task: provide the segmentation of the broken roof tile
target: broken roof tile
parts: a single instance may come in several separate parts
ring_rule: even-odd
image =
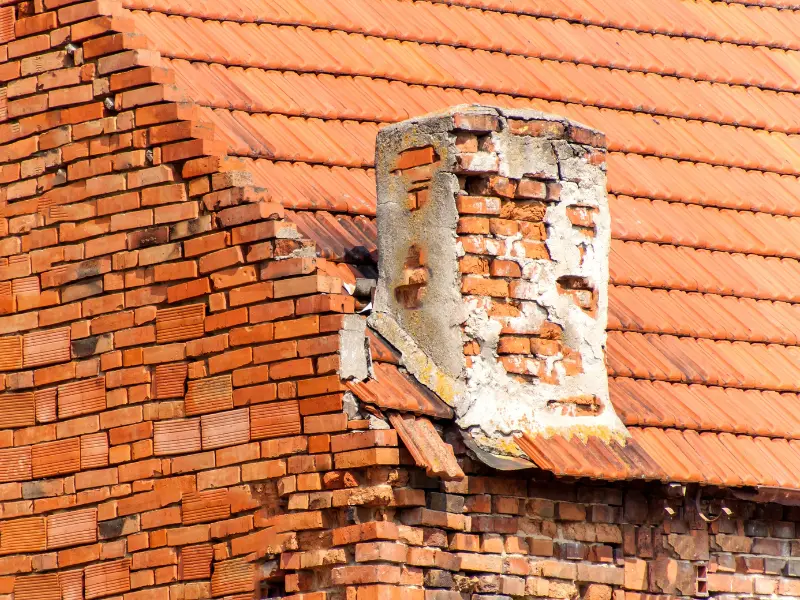
[[[457,461],[451,446],[445,443],[428,418],[393,413],[388,416],[390,422],[411,454],[418,466],[425,468],[428,476],[436,476],[447,481],[460,480],[464,478],[464,474]]]
[[[549,437],[524,435],[517,442],[539,467],[561,475],[607,479],[622,479],[643,478],[679,482],[692,482],[731,487],[761,485],[784,487],[798,489],[800,480],[794,470],[786,469],[784,465],[797,464],[800,459],[800,450],[781,439],[754,436],[672,429],[629,427],[631,437],[625,445],[614,442],[605,445],[596,438],[590,438],[588,442],[574,436],[568,440],[560,436]]]
[[[374,363],[374,376],[363,382],[347,382],[348,388],[364,402],[375,405],[381,408],[427,415],[439,418],[452,418],[453,410],[448,406],[432,392],[423,386],[411,376],[401,371],[397,366],[387,363]]]

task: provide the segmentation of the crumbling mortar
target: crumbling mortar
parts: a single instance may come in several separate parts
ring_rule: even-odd
[[[595,237],[588,241],[581,230],[573,227],[566,210],[570,206],[588,206],[601,209],[606,205],[604,165],[588,161],[593,150],[566,140],[512,134],[505,126],[505,117],[558,120],[534,111],[503,111],[481,107],[452,109],[467,115],[498,115],[502,128],[490,134],[492,152],[470,153],[469,173],[481,173],[481,169],[518,181],[526,176],[561,184],[561,195],[545,209],[544,222],[549,259],[525,257],[521,234],[485,239],[497,246],[489,253],[519,265],[524,279],[516,281],[524,293],[517,297],[523,314],[507,321],[521,330],[536,330],[547,322],[562,327],[562,343],[582,357],[582,373],[567,376],[563,350],[547,357],[528,357],[533,366],[539,360],[559,384],[535,380],[525,384],[508,375],[498,358],[500,323],[486,311],[487,296],[461,296],[458,259],[467,253],[455,233],[456,212],[451,207],[465,180],[454,175],[457,151],[453,116],[432,115],[389,127],[380,133],[376,163],[379,193],[378,224],[391,223],[391,230],[384,225],[379,240],[382,273],[370,324],[400,349],[403,363],[411,373],[455,408],[458,424],[469,431],[483,448],[522,457],[512,437],[521,434],[597,436],[625,443],[627,433],[608,400],[607,377],[604,359],[607,295],[600,292],[594,316],[557,289],[559,278],[566,275],[588,280],[590,290],[607,286],[610,220],[606,210],[597,210]],[[398,307],[390,297],[389,279],[397,274],[411,244],[422,243],[435,259],[428,267],[434,270],[422,309],[414,312]],[[403,150],[432,145],[441,162],[431,178],[429,205],[407,216],[403,202],[408,182],[393,173],[393,161]],[[601,407],[598,415],[578,416],[572,406],[560,414],[549,407],[552,401],[591,394]],[[461,349],[466,340],[478,341],[480,350],[467,368]]]

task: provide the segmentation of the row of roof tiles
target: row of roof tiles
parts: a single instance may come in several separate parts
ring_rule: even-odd
[[[298,232],[304,237],[316,241],[318,255],[327,259],[361,265],[377,265],[377,230],[374,220],[361,216],[353,216],[342,214],[334,215],[325,211],[286,211],[287,219],[297,225]]]
[[[800,396],[794,393],[782,393],[760,390],[746,390],[699,384],[688,385],[623,377],[612,377],[609,382],[611,399],[618,413],[628,427],[658,427],[669,429],[742,434],[763,437],[800,439]],[[365,402],[387,410],[407,411],[444,419],[452,417],[452,410],[398,367],[398,354],[378,336],[371,334],[375,372],[372,378],[362,383],[351,383],[350,388]]]
[[[325,124],[314,121],[316,127],[353,129],[358,140],[374,137],[376,124],[401,120],[416,106],[426,112],[474,100],[474,92],[404,85],[395,86],[393,97],[402,101],[404,91],[415,97],[413,102],[389,105],[383,99],[388,82],[374,79],[290,74],[273,71],[232,69],[174,60],[182,84],[197,102],[212,107],[239,110],[230,116],[216,111],[217,116],[207,115],[210,120],[233,121],[218,124],[227,129],[239,130],[238,141],[232,135],[229,144],[238,153],[245,153],[243,142],[261,128],[290,127],[293,122],[289,117],[301,115],[323,119]],[[608,132],[609,149],[634,153],[791,174],[800,172],[800,143],[798,136],[741,127],[570,104],[554,104],[541,100],[515,99],[511,104],[565,115]],[[369,151],[358,142],[358,154],[350,160],[349,166],[359,165],[371,160]],[[797,101],[776,106],[774,114],[796,115]],[[253,123],[245,113],[269,113],[269,120],[263,121],[260,114]],[[799,122],[782,125],[784,130],[792,132],[800,131]],[[255,149],[261,156],[272,156],[261,142]],[[346,98],[361,97],[361,103],[347,103]],[[753,110],[767,111],[769,107],[759,103]],[[756,113],[751,121],[763,120]],[[311,148],[309,158],[316,155]]]
[[[782,302],[762,301],[711,294],[689,293],[673,290],[652,289],[639,287],[612,286],[609,290],[609,329],[647,333],[664,333],[673,335],[722,340],[789,345],[800,345],[800,305]]]
[[[399,121],[419,113],[466,102],[497,104],[500,95],[505,106],[525,101],[511,96],[525,90],[495,90],[481,92],[460,87],[438,87],[383,78],[375,79],[359,74],[304,73],[255,67],[232,66],[174,58],[169,60],[182,84],[199,103],[215,107],[239,109],[251,112],[277,112],[283,114],[362,120]],[[793,93],[764,91],[756,88],[693,82],[689,80],[596,69],[579,68],[578,73],[582,85],[561,89],[550,98],[551,102],[564,101],[594,106],[794,133],[800,131],[800,119],[794,111],[798,103]],[[567,63],[551,63],[553,69],[567,69],[566,77],[573,77],[576,67]],[[549,104],[542,99],[536,106],[547,111]],[[358,103],[347,102],[354,95],[363,99]]]
[[[609,314],[609,329],[650,333],[660,333],[722,340],[793,345],[800,345],[800,305],[781,301],[770,301],[712,293],[689,293],[679,290],[613,285],[610,289]],[[296,224],[302,235],[316,242],[319,255],[327,259],[357,264],[377,264],[376,228],[374,221],[365,217],[329,213],[325,211],[287,211],[287,217]],[[669,251],[669,246],[647,244],[645,247],[658,252]],[[703,254],[723,260],[726,253],[719,252]],[[619,254],[615,252],[612,256],[612,268],[617,266],[615,260]],[[628,245],[614,242],[615,249]],[[653,266],[653,260],[638,261]],[[658,282],[648,280],[640,282],[653,285]],[[785,260],[778,263],[794,265],[791,261]],[[715,271],[720,268],[710,265]],[[691,274],[682,269],[684,275]],[[627,265],[622,269],[628,271]]]
[[[698,383],[715,386],[795,392],[800,390],[800,347],[723,341],[666,335],[611,331],[608,336],[607,357],[609,375],[682,383]]]
[[[665,0],[648,6],[648,10],[641,10],[640,0],[578,0],[567,2],[563,0],[431,0],[431,11],[439,5],[464,9],[475,8],[515,15],[546,17],[611,28],[752,45],[789,49],[800,49],[800,42],[793,35],[800,23],[800,15],[790,11],[762,10],[759,6],[798,9],[800,5],[774,0],[718,3]],[[164,11],[187,16],[246,22],[271,22],[326,27],[334,23],[341,24],[352,12],[342,13],[350,6],[328,0],[245,0],[235,3],[222,3],[212,0],[124,0],[127,7]],[[370,20],[367,30],[385,35],[394,24],[370,10],[366,15]],[[417,0],[416,5],[425,6],[424,2]],[[314,10],[308,10],[312,1]]]
[[[610,276],[612,292],[619,302],[611,307],[611,323],[625,324],[625,328],[725,339],[796,344],[797,308],[791,304],[800,302],[800,260],[700,249],[689,247],[614,239],[611,244]],[[320,255],[328,259],[353,263],[375,264],[377,231],[371,219],[325,212],[290,212],[289,217],[307,237],[315,241]],[[653,290],[674,290],[670,294]]]
[[[632,440],[623,447],[616,442],[607,444],[592,436],[585,442],[574,436],[568,440],[560,436],[531,438],[523,436],[518,443],[541,468],[550,470],[559,475],[584,476],[606,479],[650,479],[666,481],[697,482],[735,487],[742,486],[775,486],[798,489],[800,484],[800,442],[786,439],[668,429],[630,427]]]
[[[609,389],[614,409],[627,426],[654,426],[658,427],[723,432],[771,437],[800,438],[800,398],[797,394],[758,390],[746,390],[698,384],[683,384],[618,377],[609,379]]]
[[[800,136],[690,121],[663,120],[658,117],[607,110],[587,109],[570,105],[564,112],[567,116],[609,133],[609,150],[700,163],[793,175],[800,174]],[[203,109],[203,118],[215,125],[231,153],[238,155],[356,167],[371,166],[374,161],[374,139],[382,124],[362,121],[291,117],[279,114],[251,113],[239,111]]]
[[[798,128],[784,110],[797,104],[790,93],[781,94],[738,85],[716,84],[654,73],[647,73],[481,51],[442,45],[421,44],[290,26],[222,24],[137,11],[133,13],[137,24],[166,56],[202,62],[299,72],[371,77],[416,84],[582,103],[634,111],[640,106],[649,112],[732,123],[742,120],[745,124],[791,131]],[[786,88],[787,92],[798,91],[794,85]]]
[[[775,258],[704,250],[660,244],[629,242],[614,240],[611,245],[610,266],[611,282],[620,285],[648,287],[736,296],[742,298],[796,302],[800,301],[800,261],[788,258]]]
[[[619,377],[612,377],[609,382],[610,397],[617,413],[628,427],[652,427],[777,438],[800,439],[800,396],[794,393],[759,390],[746,390],[699,384],[684,384]],[[374,376],[364,382],[348,384],[351,390],[364,402],[391,411],[409,412],[441,419],[452,418],[452,410],[439,399],[396,365],[375,360]]]
[[[679,203],[611,195],[609,199],[612,213],[612,236],[618,239],[662,243],[706,249],[784,257],[800,258],[800,248],[796,242],[800,237],[800,219],[747,211],[722,209]]]
[[[700,80],[795,91],[800,77],[800,67],[793,50],[773,49],[671,35],[654,34],[584,25],[560,19],[538,18],[494,11],[473,11],[430,2],[407,3],[396,0],[351,0],[346,7],[328,0],[314,0],[313,8],[309,2],[294,2],[278,11],[271,2],[258,3],[262,15],[249,14],[254,18],[226,20],[222,14],[203,29],[211,28],[205,34],[219,37],[217,49],[225,48],[225,38],[235,30],[243,43],[232,46],[234,50],[259,41],[257,31],[277,41],[292,33],[275,30],[281,25],[310,27],[300,37],[306,45],[320,55],[330,52],[329,42],[311,32],[324,33],[328,30],[385,39],[456,47],[543,59],[591,64],[597,66],[662,74]],[[140,5],[134,0],[129,0],[128,7],[153,8],[149,1]],[[171,13],[180,12],[165,2],[158,9]],[[378,55],[393,55],[392,46],[384,46]],[[269,59],[294,54],[294,46]],[[226,62],[214,54],[197,59]],[[203,51],[208,52],[215,44],[204,44]],[[295,63],[287,61],[286,66],[300,67]],[[191,52],[191,43],[181,49]],[[183,20],[183,16],[173,16],[172,20]],[[257,18],[259,25],[247,22]],[[199,13],[203,8],[183,14]]]
[[[608,157],[608,187],[612,194],[664,200],[746,211],[747,210],[800,217],[800,205],[795,201],[800,195],[800,178],[775,174],[722,167],[629,154],[611,153]],[[306,210],[327,210],[375,216],[375,183],[373,169],[347,168],[328,165],[259,159],[245,161],[258,184],[272,190],[290,190],[286,193],[275,193],[275,199],[286,206]],[[779,233],[784,227],[779,225]]]
[[[784,11],[764,10],[759,7],[796,8],[800,5],[779,0],[765,0],[761,2],[754,0],[730,0],[726,2],[683,2],[679,0],[664,0],[657,3],[648,4],[647,10],[642,10],[640,0],[432,0],[454,5],[538,16],[562,18],[577,22],[645,32],[653,32],[783,48],[800,48],[800,41],[793,39],[792,24],[798,22],[800,15]]]

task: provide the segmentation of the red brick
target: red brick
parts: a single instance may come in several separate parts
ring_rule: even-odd
[[[184,241],[184,253],[186,257],[193,257],[223,249],[227,246],[229,236],[228,232],[219,232],[191,239]]]
[[[292,258],[284,260],[273,261],[265,265],[261,273],[262,278],[267,279],[271,279],[282,278],[313,273],[316,269],[316,260],[312,258]]]
[[[244,307],[208,316],[205,319],[205,332],[211,332],[221,329],[225,329],[246,323],[247,321],[247,309]]]
[[[300,337],[319,333],[319,317],[315,316],[309,316],[298,319],[277,322],[275,325],[274,335],[275,339],[282,339]]]
[[[190,357],[199,356],[206,354],[210,354],[226,350],[229,346],[229,334],[224,333],[213,336],[206,336],[200,339],[190,341],[186,343],[186,355]]]
[[[272,321],[289,317],[294,316],[294,302],[290,299],[253,306],[249,308],[249,322],[256,323],[267,321]]]
[[[233,372],[233,379],[232,379],[234,387],[247,386],[266,382],[270,379],[269,374],[269,367],[266,365],[261,365],[248,368],[238,369]]]
[[[196,278],[198,274],[197,263],[194,261],[184,261],[160,265],[156,265],[154,269],[154,281],[160,282],[184,279],[192,279]]]
[[[273,340],[274,334],[274,327],[272,323],[264,323],[259,325],[235,328],[230,331],[230,343],[232,346],[247,345],[269,341]]]
[[[209,278],[205,277],[176,285],[170,286],[167,291],[167,299],[169,303],[179,302],[188,299],[208,295],[211,291],[210,282]]]
[[[235,369],[248,364],[252,361],[252,350],[249,346],[227,352],[223,354],[211,357],[208,362],[209,374],[214,374]]]
[[[277,397],[277,386],[273,383],[242,388],[234,390],[233,395],[233,403],[236,407],[272,401]],[[234,381],[238,380],[235,372],[234,374]]]
[[[342,293],[342,283],[341,279],[317,273],[313,275],[276,280],[273,287],[273,297],[278,298],[307,295],[319,293],[338,294]]]
[[[231,306],[237,306],[261,301],[272,298],[273,292],[273,282],[266,281],[232,289],[229,292]],[[289,304],[293,306],[290,300]]]
[[[311,415],[332,412],[341,411],[343,404],[343,394],[331,394],[300,399],[300,411],[302,415]]]
[[[353,313],[355,309],[355,298],[351,296],[336,294],[323,294],[303,297],[296,300],[296,315],[301,315],[315,313],[326,313],[330,312],[339,313]]]
[[[314,374],[314,365],[311,359],[307,358],[274,363],[270,367],[270,377],[275,380],[308,376]]]

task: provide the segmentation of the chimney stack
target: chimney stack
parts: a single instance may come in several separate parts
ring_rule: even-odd
[[[379,278],[371,324],[402,352],[405,368],[454,407],[460,424],[482,447],[515,455],[501,440],[514,433],[597,435],[622,438],[626,432],[609,403],[605,359],[610,221],[606,192],[606,147],[604,134],[573,122],[535,111],[462,106],[384,128],[378,135],[376,156]]]

